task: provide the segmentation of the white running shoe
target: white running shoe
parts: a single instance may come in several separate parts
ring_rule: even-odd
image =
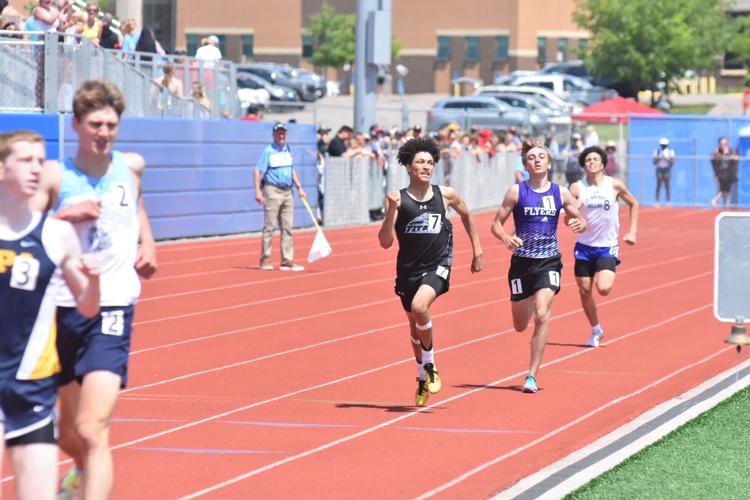
[[[279,269],[282,271],[290,271],[297,272],[305,270],[304,266],[293,264],[289,265],[281,265]]]
[[[600,343],[600,341],[603,337],[603,331],[599,333],[592,333],[591,337],[589,338],[587,342],[587,346],[592,347],[599,347]]]
[[[274,269],[273,265],[269,264],[263,264],[259,265],[258,269],[265,271],[269,271]]]

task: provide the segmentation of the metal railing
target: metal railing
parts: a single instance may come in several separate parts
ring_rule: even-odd
[[[142,117],[223,118],[237,117],[240,112],[237,94],[235,65],[228,61],[207,62],[183,56],[162,56],[155,54],[137,53],[130,55],[118,50],[102,49],[77,36],[51,32],[34,32],[0,31],[0,112],[34,112],[63,113],[72,111],[72,97],[79,84],[90,79],[102,79],[112,82],[123,91],[126,101],[125,115]],[[174,77],[182,82],[185,98],[173,94],[158,83],[167,62],[174,64]],[[194,83],[201,84],[210,105],[206,106],[188,95]],[[15,38],[28,35],[28,39]]]

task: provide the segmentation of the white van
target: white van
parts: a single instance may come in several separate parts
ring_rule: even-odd
[[[580,113],[584,107],[578,104],[569,102],[555,94],[550,90],[542,87],[510,85],[487,85],[478,89],[473,95],[479,95],[496,92],[509,92],[527,94],[537,96],[555,105],[565,112],[573,114]]]
[[[613,90],[595,86],[585,79],[566,74],[538,74],[532,75],[519,76],[513,80],[512,84],[517,86],[528,87],[541,87],[549,90],[558,96],[570,102],[576,102],[587,106],[617,96],[617,92]]]

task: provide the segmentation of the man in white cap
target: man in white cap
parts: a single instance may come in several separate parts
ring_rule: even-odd
[[[652,161],[656,169],[656,186],[655,201],[657,208],[659,205],[659,199],[661,187],[664,184],[667,204],[669,206],[671,199],[670,182],[671,174],[671,170],[676,157],[674,150],[669,147],[669,139],[663,136],[659,141],[659,148],[654,152]]]
[[[222,54],[219,48],[219,39],[215,34],[201,40],[202,45],[196,50],[195,58],[201,61],[205,61],[210,62],[217,61],[222,59]],[[205,67],[213,67],[213,64],[206,64]]]

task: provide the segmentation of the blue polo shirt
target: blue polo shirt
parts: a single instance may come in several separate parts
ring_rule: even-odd
[[[256,164],[256,168],[260,173],[262,183],[270,184],[284,188],[292,188],[292,156],[288,146],[279,147],[274,141],[264,149]]]

